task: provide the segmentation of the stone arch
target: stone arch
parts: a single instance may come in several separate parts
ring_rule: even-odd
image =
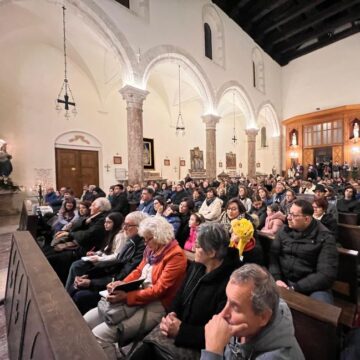
[[[265,80],[264,63],[262,54],[260,50],[256,47],[252,50],[252,53],[253,83],[254,87],[263,93],[265,93]]]
[[[258,121],[260,116],[263,116],[268,124],[270,125],[272,131],[270,136],[275,137],[280,136],[280,130],[279,119],[273,105],[269,102],[266,102],[261,105],[260,104],[259,110],[257,116],[257,123]]]
[[[225,66],[225,45],[224,26],[219,14],[214,6],[210,4],[207,4],[203,6],[202,16],[203,26],[206,22],[208,24],[211,30],[212,38],[212,60],[219,65],[223,67]],[[205,40],[204,42],[204,55],[205,53]]]
[[[246,128],[257,128],[257,126],[254,113],[254,109],[250,99],[245,90],[237,81],[230,81],[222,85],[222,87],[218,90],[216,98],[216,107],[217,109],[224,95],[231,91],[231,92],[235,92],[235,100],[238,106],[244,115],[246,122]]]
[[[109,47],[113,49],[119,58],[122,65],[121,71],[123,82],[131,84],[135,83],[136,65],[137,65],[136,56],[125,36],[118,28],[111,18],[103,11],[101,7],[92,0],[83,1],[73,0],[67,0],[71,5],[79,11],[85,21],[106,41]],[[145,2],[149,0],[138,0],[138,2],[144,1]]]
[[[180,64],[185,72],[194,80],[195,88],[203,102],[204,114],[213,113],[214,107],[214,98],[215,98],[210,81],[203,70],[193,57],[181,49],[170,45],[162,45],[151,49],[144,54],[143,61],[143,66],[141,70],[142,75],[140,88],[145,89],[151,72],[158,64],[172,62],[176,62]]]

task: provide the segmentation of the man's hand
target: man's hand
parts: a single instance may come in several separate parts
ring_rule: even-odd
[[[87,275],[82,275],[84,276],[76,276],[74,282],[74,287],[77,288],[89,288],[91,280],[90,279],[89,280]]]
[[[287,288],[285,289],[289,289],[288,285],[284,282],[280,280],[277,280],[276,283],[277,286]]]
[[[231,325],[226,321],[221,314],[214,315],[212,319],[206,324],[205,329],[205,336],[206,350],[215,353],[222,355],[226,346],[229,342],[231,337],[234,336],[248,328],[248,324]]]
[[[116,292],[109,293],[109,294],[106,299],[109,303],[114,304],[122,302],[125,302],[127,297],[127,293],[123,291],[114,291]]]

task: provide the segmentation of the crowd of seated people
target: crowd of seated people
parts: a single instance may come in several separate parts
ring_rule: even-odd
[[[269,253],[268,272],[255,267],[248,274],[254,287],[259,286],[257,278],[267,279],[270,293],[274,285],[304,294],[324,302],[333,303],[331,289],[336,277],[338,260],[336,240],[338,233],[338,212],[360,213],[360,202],[357,192],[359,185],[356,181],[348,182],[340,177],[309,180],[269,175],[250,179],[243,177],[218,181],[198,181],[188,178],[175,184],[150,182],[145,184],[114,185],[107,196],[98,186],[85,186],[77,209],[71,190],[63,188],[57,193],[49,190],[48,203],[58,211],[52,239],[64,239],[75,244],[75,248],[56,249],[57,242],[44,246],[43,251],[77,306],[110,359],[121,357],[117,344],[121,347],[138,339],[140,334],[143,339],[133,351],[131,359],[176,359],[181,352],[184,359],[209,359],[220,351],[210,344],[217,343],[206,329],[226,329],[231,311],[225,306],[226,296],[230,299],[246,282],[241,275],[235,276],[229,291],[225,289],[233,270],[252,264],[264,265],[264,250],[258,240],[258,231],[274,237]],[[285,313],[283,301],[276,300],[264,313],[264,324],[254,332],[261,333],[263,327],[271,326],[278,306]],[[117,286],[140,278],[145,278],[142,288],[128,292],[114,290]],[[297,347],[296,340],[291,339],[294,355],[283,358],[303,358]],[[194,253],[195,262],[188,265],[183,250]],[[98,292],[106,289],[109,293],[104,297]],[[225,346],[235,332],[227,335]],[[247,330],[243,329],[240,333],[246,338]],[[247,349],[238,344],[239,348],[246,353]]]

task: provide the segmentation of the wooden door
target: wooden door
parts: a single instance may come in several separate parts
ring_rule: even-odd
[[[62,186],[69,187],[74,191],[76,196],[80,197],[82,193],[83,184],[90,184],[99,185],[99,176],[98,155],[97,151],[65,149],[56,148],[56,181],[58,190]]]

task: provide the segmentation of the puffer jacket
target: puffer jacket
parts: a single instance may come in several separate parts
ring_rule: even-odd
[[[261,230],[261,231],[269,234],[274,235],[280,230],[283,225],[286,218],[284,214],[280,211],[276,211],[278,212],[273,213],[267,217],[265,221],[265,225]]]
[[[297,231],[286,225],[278,232],[270,250],[270,262],[269,269],[275,280],[281,280],[293,286],[295,291],[307,294],[317,291],[330,289],[337,275],[338,260],[338,256],[335,239],[332,233],[321,223],[313,219],[309,226],[302,232]]]

